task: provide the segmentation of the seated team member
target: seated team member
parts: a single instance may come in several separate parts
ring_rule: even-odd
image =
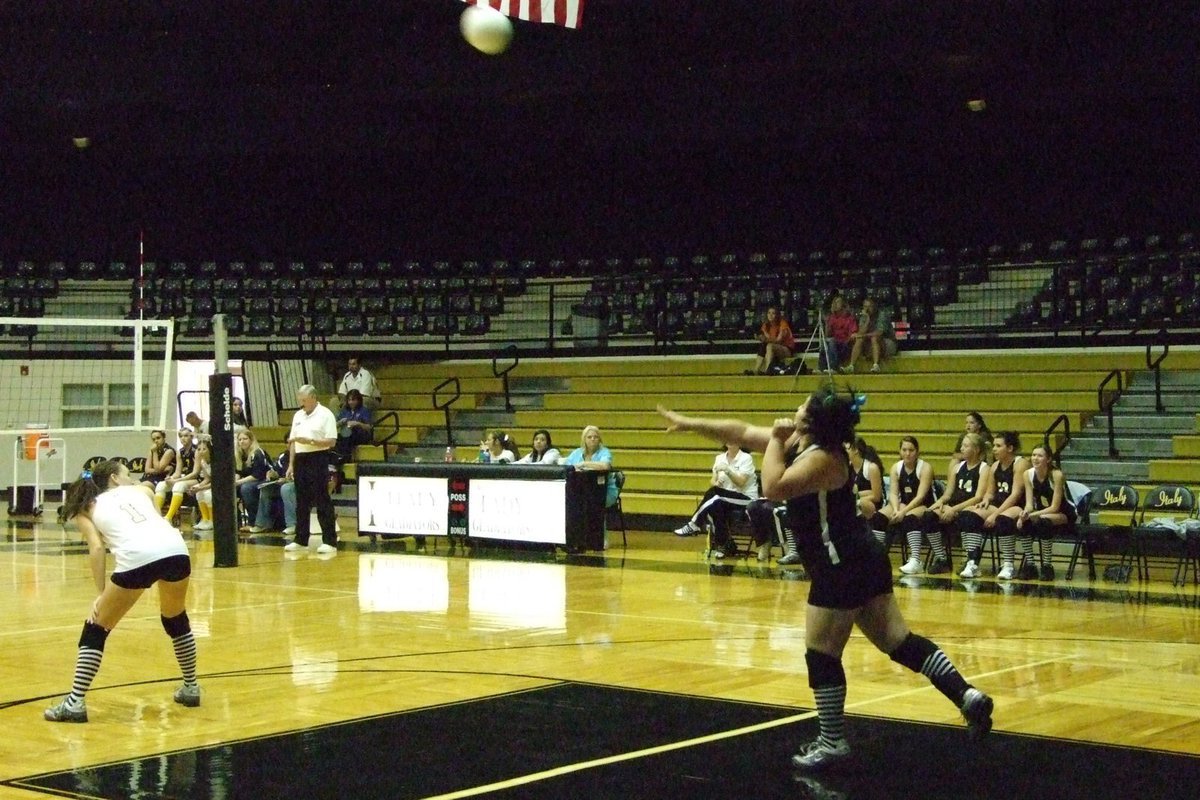
[[[706,520],[711,520],[714,529],[713,540],[713,556],[722,559],[732,546],[728,530],[729,514],[745,510],[750,503],[758,498],[758,485],[753,458],[750,453],[742,451],[736,443],[726,445],[725,450],[717,455],[713,464],[710,486],[693,515],[686,523],[674,531],[677,536],[688,536],[700,533]]]
[[[353,461],[355,449],[358,445],[371,443],[373,436],[373,427],[371,411],[364,405],[364,397],[358,389],[351,389],[345,394],[344,406],[337,415],[338,440],[334,450],[343,463]]]
[[[266,480],[270,464],[270,460],[259,444],[255,435],[250,429],[244,429],[236,435],[234,452],[235,486],[239,497],[246,511],[247,519],[252,521],[256,519],[259,501],[259,484]]]
[[[754,542],[758,549],[757,561],[769,561],[769,551],[772,541],[780,543],[785,552],[776,562],[778,566],[799,566],[802,562],[797,547],[795,536],[787,521],[787,510],[786,505],[762,498],[750,502],[747,511],[752,526]]]
[[[746,374],[769,374],[773,365],[781,364],[790,358],[795,348],[794,335],[787,321],[783,319],[777,308],[771,307],[767,311],[757,338],[759,343],[758,356],[754,370]]]
[[[533,434],[530,451],[523,457],[513,463],[520,464],[533,464],[554,465],[560,463],[562,459],[560,452],[553,446],[550,433],[544,429],[539,429]]]
[[[274,508],[276,498],[281,501],[283,513],[283,532],[287,534],[294,533],[296,518],[296,498],[294,481],[286,479],[290,457],[290,449],[286,447],[283,451],[272,463],[266,474],[267,481],[259,484],[257,512],[249,532],[256,533],[276,529],[278,522]]]
[[[151,446],[146,461],[141,481],[153,489],[162,481],[174,473],[176,450],[167,443],[165,430],[152,430],[151,435]]]
[[[953,529],[960,512],[970,507],[978,505],[983,499],[989,468],[982,458],[984,441],[977,433],[966,433],[963,438],[961,447],[962,461],[948,473],[945,491],[929,508],[925,515],[926,529],[934,554],[934,560],[929,569],[929,574],[938,574],[951,571],[952,567],[944,541],[944,534]],[[975,574],[963,577],[974,577],[979,573],[976,567]]]
[[[213,530],[213,524],[211,482],[211,448],[209,437],[201,437],[197,448],[198,474],[198,480],[187,488],[186,492],[196,498],[201,520],[193,526],[193,530]]]
[[[165,517],[168,521],[172,521],[181,506],[186,495],[186,490],[199,479],[197,449],[191,429],[184,426],[178,433],[180,443],[178,448],[175,469],[172,475],[156,485],[154,502],[157,510],[161,511],[168,492],[171,496],[171,502]]]
[[[885,544],[891,540],[891,532],[897,532],[905,536],[910,550],[910,560],[900,568],[906,574],[912,574],[921,569],[920,548],[923,532],[923,517],[932,498],[933,471],[930,465],[919,457],[919,443],[914,436],[906,436],[901,439],[900,458],[891,468],[888,501],[879,511],[888,521],[888,530],[881,535]]]
[[[948,471],[952,471],[962,458],[961,449],[964,437],[968,434],[977,434],[983,438],[985,445],[995,438],[988,428],[980,412],[972,411],[967,414],[965,419],[964,432],[957,440],[949,462]],[[987,459],[986,452],[983,459]]]
[[[1053,528],[1069,525],[1076,519],[1076,510],[1062,470],[1054,467],[1046,448],[1040,445],[1033,448],[1031,455],[1032,466],[1024,472],[1025,507],[1017,520],[1016,525],[1025,561],[1018,574],[1019,579],[1039,579],[1047,582],[1055,579],[1055,573],[1050,561],[1050,548],[1044,540],[1053,536]],[[1040,574],[1034,563],[1032,541],[1034,537],[1039,538]]]
[[[343,377],[337,390],[340,402],[344,405],[347,396],[350,390],[356,389],[360,392],[364,406],[370,411],[374,411],[379,405],[381,401],[381,393],[378,387],[376,380],[371,372],[361,366],[359,357],[349,357],[348,362],[348,370]]]
[[[849,450],[850,462],[854,472],[859,515],[871,523],[873,529],[885,529],[888,520],[878,512],[883,505],[882,463],[876,450],[865,442],[864,438],[858,437]]]
[[[235,429],[249,427],[244,408],[244,404],[241,398],[234,396],[231,400],[231,423]]]
[[[979,504],[962,512],[957,522],[968,561],[960,575],[965,578],[978,577],[980,570],[984,537],[993,530],[999,539],[1002,567],[996,577],[1002,581],[1014,578],[1014,563],[1016,522],[1024,506],[1023,474],[1029,465],[1025,459],[1017,454],[1020,446],[1019,436],[1015,432],[1007,431],[995,435],[993,443],[993,461],[988,470],[983,498]]]
[[[847,371],[853,372],[858,359],[864,355],[864,350],[869,350],[873,363],[870,372],[879,372],[881,360],[895,356],[897,349],[894,329],[890,321],[880,311],[874,299],[869,297],[864,300],[862,310],[857,321],[857,329],[851,336],[853,344],[847,364]]]
[[[517,460],[517,449],[515,444],[509,436],[502,431],[496,430],[487,434],[486,438],[481,441],[479,455],[477,460],[483,463],[492,463],[511,464]]]
[[[592,424],[584,428],[581,437],[581,446],[568,455],[563,463],[575,466],[577,470],[602,472],[606,474],[606,491],[605,508],[614,506],[619,493],[612,470],[612,453],[602,442],[600,429]]]
[[[72,520],[88,544],[90,570],[99,595],[92,604],[79,641],[72,690],[63,700],[44,711],[44,719],[54,722],[87,723],[88,717],[84,697],[100,668],[108,636],[149,587],[156,586],[162,627],[170,638],[184,683],[173,694],[174,702],[189,707],[200,706],[201,692],[197,682],[195,641],[186,612],[186,598],[191,570],[189,551],[181,537],[154,509],[148,486],[135,484],[124,465],[112,460],[101,462],[68,488],[63,505],[63,518]],[[113,553],[116,568],[106,581],[105,574],[106,549]]]

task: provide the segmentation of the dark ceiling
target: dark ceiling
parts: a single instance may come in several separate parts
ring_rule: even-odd
[[[588,0],[580,31],[519,22],[511,50],[498,58],[477,54],[459,36],[457,0],[236,3],[85,2],[0,3],[0,198],[3,202],[0,257],[127,254],[143,228],[152,252],[182,256],[397,256],[632,254],[642,251],[1006,240],[1039,235],[1171,231],[1196,221],[1200,5],[1183,3],[838,2]]]

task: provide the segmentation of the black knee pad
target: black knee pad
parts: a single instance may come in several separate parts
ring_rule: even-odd
[[[1008,516],[1002,514],[997,517],[995,524],[995,529],[998,535],[1009,536],[1015,535],[1016,531],[1016,525],[1015,520]]]
[[[888,520],[881,512],[877,512],[872,515],[869,521],[869,524],[872,529],[882,531],[886,530],[889,524]]]
[[[110,631],[90,621],[86,621],[83,626],[78,646],[99,651],[104,651],[106,640]]]
[[[163,616],[160,617],[163,628],[168,635],[173,639],[185,634],[191,631],[190,624],[186,611],[182,611],[179,615],[170,618]]]
[[[1053,531],[1053,525],[1045,519],[1040,517],[1029,520],[1027,526],[1028,534],[1034,538],[1039,539],[1052,537]]]
[[[926,534],[939,532],[941,529],[941,521],[939,516],[935,513],[931,511],[925,511],[920,520],[920,530]]]
[[[807,648],[805,655],[810,687],[815,688],[840,685],[845,685],[846,681],[844,669],[840,660],[826,654]]]
[[[936,645],[929,640],[910,632],[903,642],[888,655],[892,660],[915,672],[919,673],[927,658],[938,649]]]

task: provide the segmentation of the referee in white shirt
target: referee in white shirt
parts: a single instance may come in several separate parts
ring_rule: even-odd
[[[296,398],[300,408],[295,414],[291,426],[289,444],[291,454],[287,477],[294,480],[296,491],[296,527],[295,540],[283,548],[289,552],[307,548],[310,535],[310,512],[315,505],[322,532],[322,543],[317,550],[318,554],[331,554],[337,551],[336,512],[327,490],[331,452],[337,441],[336,417],[329,409],[319,403],[315,386],[305,385],[297,390]]]
[[[381,394],[373,374],[360,365],[360,360],[356,357],[350,357],[348,361],[348,369],[337,389],[340,403],[344,406],[347,393],[352,389],[357,389],[363,395],[363,403],[369,411],[373,411],[378,407],[381,401]]]

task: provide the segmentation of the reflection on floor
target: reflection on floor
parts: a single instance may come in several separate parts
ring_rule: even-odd
[[[855,717],[848,724],[853,756],[827,773],[803,775],[789,768],[790,754],[817,732],[812,711],[571,683],[539,689],[206,748],[170,753],[90,769],[54,773],[9,783],[13,786],[79,797],[288,798],[420,798],[478,788],[480,795],[528,798],[903,798],[907,797],[1002,798],[1105,798],[1192,796],[1200,785],[1200,759],[1163,753],[996,733],[980,744],[969,743],[964,728]]]

